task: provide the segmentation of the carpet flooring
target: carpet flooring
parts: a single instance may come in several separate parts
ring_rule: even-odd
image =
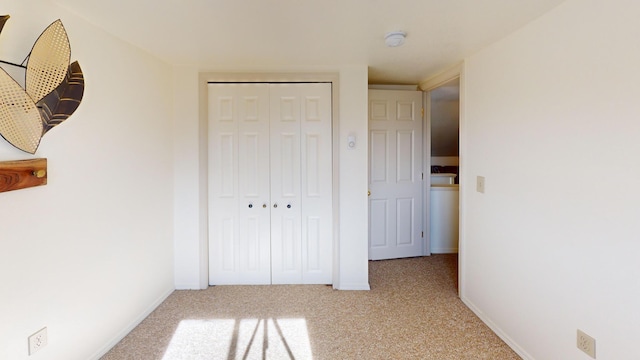
[[[102,358],[103,360],[136,359],[182,360],[217,359],[430,359],[444,360],[473,359],[507,360],[520,358],[461,302],[457,295],[457,255],[435,255],[427,257],[369,262],[371,291],[338,291],[322,285],[218,286],[198,291],[176,291],[138,326]]]

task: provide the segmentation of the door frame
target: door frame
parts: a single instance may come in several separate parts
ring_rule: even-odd
[[[422,203],[423,209],[423,229],[424,233],[423,240],[423,256],[431,256],[431,239],[430,235],[431,231],[430,210],[431,193],[430,189],[431,185],[431,111],[431,100],[428,91],[423,91],[423,107],[424,111],[423,118],[423,199]]]
[[[459,117],[459,169],[458,173],[459,187],[459,237],[458,260],[458,294],[463,294],[466,282],[465,275],[466,260],[465,243],[466,236],[464,231],[466,220],[466,215],[464,206],[467,193],[467,188],[464,174],[467,167],[465,156],[463,156],[466,152],[466,123],[465,100],[465,63],[463,61],[443,71],[438,74],[419,83],[419,88],[425,93],[425,97],[429,97],[429,92],[456,78],[460,78]],[[430,175],[428,181],[424,184],[430,188]],[[429,172],[430,170],[430,153],[429,155]],[[427,126],[430,128],[430,118]],[[430,115],[430,110],[426,113]]]
[[[199,186],[202,195],[199,199],[200,233],[199,243],[200,265],[199,269],[201,282],[209,284],[208,207],[208,118],[208,93],[207,86],[208,82],[233,83],[293,83],[316,82],[331,83],[332,119],[331,125],[332,131],[332,216],[333,234],[332,249],[332,283],[334,287],[339,283],[340,258],[339,253],[339,230],[340,208],[339,204],[340,192],[340,168],[339,147],[340,143],[339,92],[339,73],[328,72],[310,73],[266,73],[259,72],[255,73],[249,72],[244,73],[224,72],[201,72],[198,79],[199,95],[199,166],[201,173]]]

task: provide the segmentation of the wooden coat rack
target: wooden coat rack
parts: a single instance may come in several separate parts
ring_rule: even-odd
[[[47,158],[38,158],[38,159],[11,161],[6,161],[0,162],[0,192],[4,192],[37,186],[46,185],[47,183]]]

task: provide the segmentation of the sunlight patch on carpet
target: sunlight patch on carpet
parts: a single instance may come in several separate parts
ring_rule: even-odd
[[[265,319],[205,319],[181,320],[164,355],[163,360],[236,359],[312,359],[312,355],[306,320],[300,318],[278,319],[269,318]]]

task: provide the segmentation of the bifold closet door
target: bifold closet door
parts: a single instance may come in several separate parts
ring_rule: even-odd
[[[330,284],[332,265],[332,228],[331,203],[332,199],[331,142],[331,85],[326,83],[315,84],[272,84],[270,88],[271,192],[272,204],[271,227],[272,284]]]
[[[209,277],[211,285],[232,284],[330,284],[332,280],[332,239],[331,84],[209,84]]]
[[[270,215],[269,156],[269,88],[267,84],[209,84],[209,281],[211,285],[234,284],[271,284],[270,265]]]

